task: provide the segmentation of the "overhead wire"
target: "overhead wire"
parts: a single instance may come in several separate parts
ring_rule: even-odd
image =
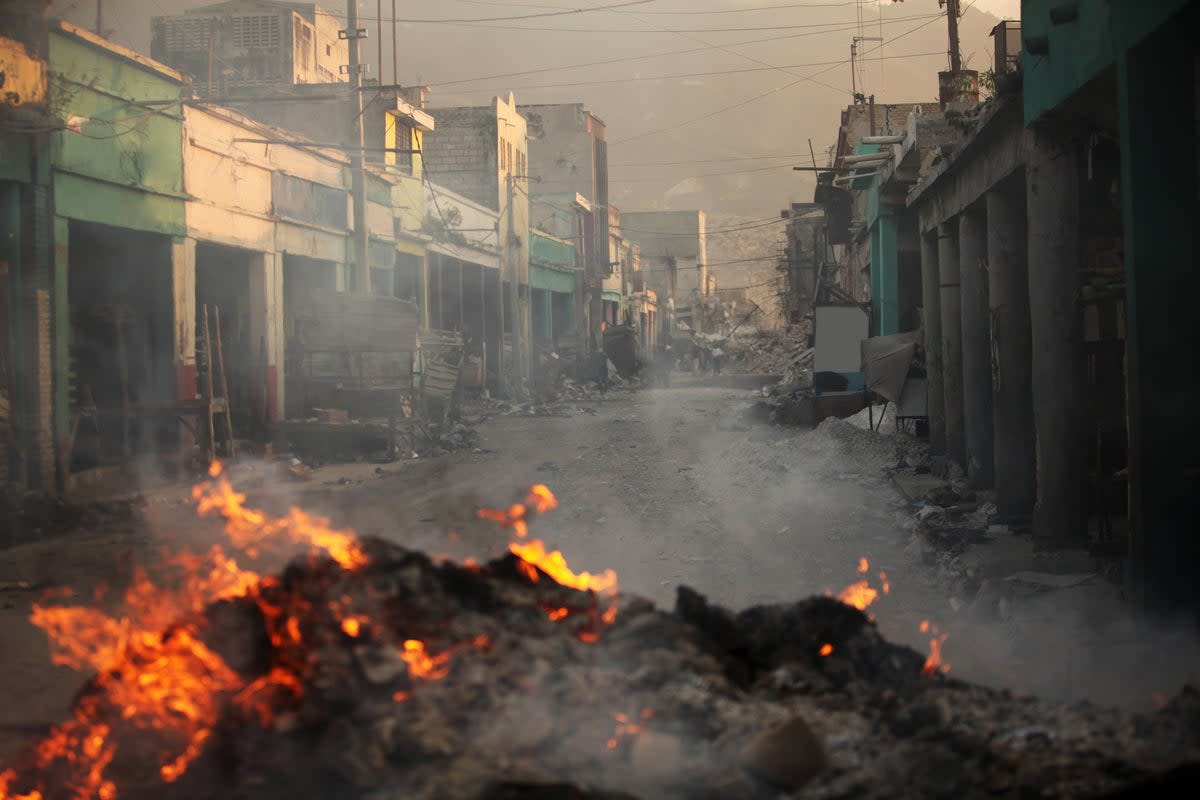
[[[677,79],[703,77],[715,77],[769,71],[844,64],[842,60],[812,62],[784,65],[670,74],[669,75],[633,76],[628,77],[543,84],[517,84],[506,87],[513,90],[531,90],[551,88],[561,88]],[[905,54],[882,57],[887,60],[935,56],[945,56],[944,50]]]

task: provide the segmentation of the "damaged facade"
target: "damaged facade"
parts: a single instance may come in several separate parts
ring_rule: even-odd
[[[362,112],[363,168],[355,167],[357,88],[329,64],[346,59],[334,16],[313,5],[250,0],[207,6],[153,21],[155,61],[70,24],[48,21],[40,4],[5,6],[7,39],[0,48],[7,80],[2,168],[5,225],[3,402],[0,406],[5,481],[35,490],[75,493],[121,481],[133,466],[182,475],[200,458],[232,453],[240,441],[266,441],[296,422],[410,417],[423,406],[422,393],[449,380],[451,390],[517,397],[544,393],[547,365],[581,364],[601,348],[603,328],[629,324],[647,361],[675,322],[676,292],[642,264],[641,244],[622,230],[622,212],[609,204],[604,123],[580,105],[518,106],[512,95],[478,108],[427,109],[428,88],[386,87]],[[332,315],[361,315],[399,337],[325,338]],[[696,224],[684,259],[703,272],[703,212],[689,212]],[[678,291],[691,297],[712,289],[702,274]],[[460,373],[437,377],[447,346]]]
[[[996,94],[981,105],[968,89],[923,107],[905,106],[905,116],[880,129],[866,104],[848,111],[872,118],[870,130],[850,130],[844,113],[835,166],[821,176],[816,199],[826,207],[828,243],[847,243],[830,289],[869,311],[871,335],[916,334],[921,346],[929,436],[933,450],[960,466],[974,489],[995,490],[1001,522],[1029,529],[1039,545],[1086,547],[1098,558],[1124,560],[1127,587],[1149,612],[1200,608],[1193,576],[1200,556],[1189,534],[1195,514],[1195,442],[1186,403],[1195,377],[1166,367],[1167,353],[1191,351],[1186,307],[1196,259],[1197,95],[1194,47],[1184,39],[1197,22],[1195,6],[1180,1],[1143,7],[1081,2],[1062,14],[1046,2],[1025,2],[1021,23],[1006,22],[996,28]],[[1173,168],[1165,170],[1150,160],[1170,152]],[[803,290],[791,284],[792,308],[803,303]],[[1165,96],[1183,76],[1188,90]],[[848,225],[838,218],[848,203],[852,211]]]

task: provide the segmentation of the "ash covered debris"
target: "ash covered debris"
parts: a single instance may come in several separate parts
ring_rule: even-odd
[[[1200,697],[1187,691],[1154,716],[1052,704],[923,674],[924,655],[886,641],[866,615],[829,597],[731,612],[682,587],[670,614],[635,596],[606,597],[565,587],[513,554],[479,567],[434,562],[424,555],[378,540],[360,540],[353,568],[312,556],[296,560],[277,577],[262,580],[245,596],[216,603],[162,631],[163,641],[190,631],[220,660],[216,716],[195,761],[168,789],[154,765],[172,761],[182,745],[169,725],[159,730],[131,725],[104,675],[82,690],[76,708],[108,725],[111,760],[103,767],[119,798],[295,798],[771,798],[790,793],[821,798],[1036,796],[1099,797],[1200,759]],[[73,761],[59,758],[40,771],[27,764],[0,786],[0,797],[16,797],[42,780],[47,800],[69,796]]]

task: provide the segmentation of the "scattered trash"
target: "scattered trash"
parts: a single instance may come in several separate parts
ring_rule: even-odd
[[[312,479],[313,473],[313,469],[296,458],[292,458],[286,468],[288,475],[293,479],[299,481],[308,481]]]
[[[1030,571],[1020,571],[1005,578],[1006,581],[1049,589],[1066,589],[1081,585],[1097,577],[1096,573],[1059,574]]]
[[[945,509],[937,505],[929,504],[922,507],[917,514],[917,519],[922,522],[926,522],[934,517],[945,515]]]

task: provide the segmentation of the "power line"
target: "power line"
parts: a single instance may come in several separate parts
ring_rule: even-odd
[[[614,179],[610,178],[610,183],[645,183],[661,181],[680,181],[693,178],[698,179],[712,177],[754,173],[789,168],[788,163],[768,166],[751,168],[739,170],[695,174],[676,177],[656,176],[636,178]]]
[[[650,76],[635,76],[622,78],[543,84],[512,85],[507,88],[515,90],[527,90],[601,85],[634,82],[679,79],[683,78],[723,76],[768,71],[832,65],[842,65],[844,61],[836,60],[834,61],[812,62],[795,64],[723,70]],[[945,55],[944,51],[937,51],[888,56],[876,60],[901,59]]]
[[[797,85],[807,80],[811,80],[818,75],[824,74],[840,66],[847,64],[851,60],[847,59],[810,75],[802,77],[798,80],[759,94],[745,100],[685,121],[630,137],[613,141],[609,144],[629,142],[696,123],[744,106]],[[911,29],[892,38],[889,43],[905,37],[938,20],[943,15],[939,14]],[[877,47],[860,54],[865,55],[879,48]],[[880,47],[887,43],[880,43]]]
[[[647,4],[655,0],[627,0],[626,2],[616,3],[605,6],[584,7],[576,8],[561,8],[561,10],[520,15],[466,19],[428,19],[400,18],[393,20],[398,23],[417,24],[442,24],[475,23],[511,20],[521,20],[534,18],[570,15],[624,8],[631,6]],[[360,21],[382,21],[377,19],[366,17],[359,17]]]
[[[478,24],[461,23],[461,27],[474,28],[487,28],[501,30],[567,33],[604,34],[667,34],[708,33],[713,34],[754,32],[803,29],[812,31],[809,35],[818,35],[856,29],[857,26],[845,21],[838,21],[829,23],[820,23],[761,26],[711,28],[680,28],[649,30],[642,28],[571,28]],[[941,13],[934,15],[913,15],[887,20],[888,24],[927,18],[931,16],[941,18]],[[811,30],[819,28],[824,30]]]
[[[734,9],[718,10],[674,10],[644,11],[639,13],[659,15],[689,16],[694,15],[714,15],[737,14],[760,11],[772,11],[793,8],[826,8],[843,7],[855,4],[855,0],[841,0],[837,2],[799,2]],[[562,9],[566,7],[552,5],[528,3],[512,3],[490,2],[486,0],[457,0],[474,5]],[[623,11],[614,11],[610,13],[632,13]]]
[[[502,72],[476,78],[459,78],[455,80],[440,80],[440,82],[425,82],[439,88],[467,83],[481,83],[487,80],[497,80],[505,78],[516,78],[549,72],[562,72],[566,70],[584,70],[584,68],[604,66],[632,61],[643,61],[668,58],[673,55],[689,55],[693,53],[702,53],[719,47],[723,48],[743,47],[747,44],[761,44],[765,42],[781,42],[818,34],[785,34],[781,36],[768,36],[760,38],[751,38],[738,42],[729,42],[720,47],[715,44],[707,44],[703,47],[693,47],[680,50],[666,50],[660,53],[650,53],[642,55],[625,55],[612,59],[602,59],[598,61],[584,61],[579,64],[569,64],[551,67],[539,67],[532,70],[520,70],[513,72]],[[822,31],[828,34],[835,34],[840,31]],[[846,61],[839,61],[837,66],[841,66]],[[940,18],[942,14],[937,14],[936,19]]]
[[[733,157],[717,159],[664,162],[630,162],[610,163],[609,167],[656,166],[666,166],[689,165],[708,163],[723,163],[737,161],[760,160],[792,160],[809,155],[805,154],[748,156],[740,157]],[[939,51],[938,55],[943,54]]]

